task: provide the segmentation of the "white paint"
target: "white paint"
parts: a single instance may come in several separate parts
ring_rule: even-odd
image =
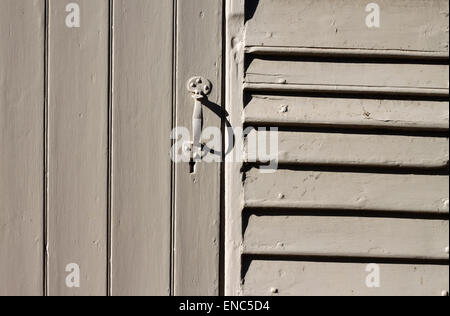
[[[370,264],[366,266],[366,272],[370,272],[369,273],[366,278],[366,286],[369,288],[380,288],[381,284],[380,275],[380,266],[377,264]]]
[[[174,163],[185,163],[190,162],[193,156],[195,161],[199,161],[207,163],[213,163],[222,162],[222,157],[221,153],[222,145],[222,135],[221,128],[213,126],[208,127],[203,130],[200,138],[201,142],[205,147],[197,159],[193,153],[190,130],[186,127],[178,127],[173,129],[171,135],[171,139],[175,141],[171,151],[171,158]],[[235,139],[242,139],[246,138],[246,145],[250,149],[245,160],[248,162],[261,162],[269,165],[260,167],[261,173],[274,173],[278,168],[279,156],[278,158],[279,138],[278,128],[258,128],[257,138],[254,132],[256,128],[248,127],[244,130],[240,127],[234,128],[230,127],[226,129],[226,136],[233,135]],[[242,150],[235,156],[235,148],[242,149],[241,143],[237,146],[233,146],[233,150],[229,150],[225,155],[231,161],[241,163],[244,157]]]
[[[80,268],[78,264],[72,263],[67,265],[65,271],[69,273],[65,279],[66,285],[69,288],[80,288]]]
[[[213,154],[207,154],[203,157],[202,161],[206,163],[220,163],[222,160],[222,155],[220,154],[222,147],[222,136],[221,129],[217,127],[212,126],[204,129],[202,134],[205,138],[210,140],[205,144],[209,149],[213,150]]]
[[[80,21],[80,6],[76,3],[69,3],[66,7],[65,11],[69,13],[67,16],[65,21],[68,28],[79,28],[81,24]]]
[[[366,12],[371,12],[367,15],[366,19],[366,23],[367,27],[372,28],[379,28],[381,24],[380,21],[380,6],[375,3],[371,3],[366,6]]]

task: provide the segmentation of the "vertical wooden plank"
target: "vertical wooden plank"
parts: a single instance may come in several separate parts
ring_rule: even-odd
[[[11,295],[43,295],[43,158],[44,78],[45,6],[43,0],[1,0],[0,5],[0,296]]]
[[[172,123],[172,82],[173,8],[172,1],[162,0],[114,0],[113,11],[113,134],[112,199],[112,244],[111,295],[170,295],[170,281],[171,205],[171,183],[170,134]]]
[[[219,258],[220,236],[220,176],[221,166],[220,162],[198,162],[192,175],[188,163],[177,164],[175,168],[175,210],[174,231],[175,235],[174,270],[174,295],[219,295]],[[220,111],[222,95],[222,0],[179,0],[177,8],[176,103],[176,126],[188,128],[192,133],[193,99],[186,89],[186,84],[191,77],[201,76],[211,81],[214,89],[208,99],[212,106]],[[215,114],[208,106],[203,106],[204,116],[203,129],[213,127],[220,128],[221,124],[220,114]]]
[[[243,157],[243,145],[239,144],[239,141],[244,142],[236,138],[236,142],[231,153],[227,155],[225,167],[225,295],[234,296],[241,294],[241,258],[242,236],[242,220],[243,196],[242,175],[241,171],[242,163],[239,163]],[[226,93],[226,109],[230,116],[230,122],[233,127],[242,127],[243,123],[242,118],[243,104],[244,58],[244,34],[245,0],[231,0],[226,2],[226,69],[225,87]],[[226,137],[225,147],[229,148],[233,143]]]
[[[66,23],[66,5],[72,1],[49,0],[49,62],[48,149],[48,295],[105,295],[107,291],[107,160],[108,80],[108,59],[109,9],[107,0],[78,0],[81,12],[81,23],[79,28],[67,28]],[[67,288],[65,280],[68,274],[65,270],[67,265],[73,263],[80,265],[80,288]]]

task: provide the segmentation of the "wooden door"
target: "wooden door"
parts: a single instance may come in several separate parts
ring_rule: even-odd
[[[0,295],[219,295],[219,269],[221,164],[197,164],[193,172],[188,163],[176,164],[170,158],[175,140],[171,139],[172,129],[177,126],[191,127],[194,104],[185,83],[193,76],[202,76],[211,81],[213,88],[208,100],[214,110],[220,109],[222,102],[222,1],[198,0],[1,0],[0,5],[0,225]],[[204,125],[221,127],[221,116],[204,107]]]
[[[449,190],[448,181],[448,95],[448,1],[396,0],[363,1],[329,0],[227,0],[226,108],[233,126],[249,128],[247,135],[241,136],[234,154],[229,156],[225,168],[226,285],[225,294],[233,295],[448,295]],[[267,138],[270,128],[277,128],[276,167],[270,172],[260,169],[267,161],[258,158],[250,140]],[[371,284],[371,273],[377,273],[378,282]]]

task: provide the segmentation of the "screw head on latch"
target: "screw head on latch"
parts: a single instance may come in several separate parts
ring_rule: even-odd
[[[194,77],[193,77],[188,81],[187,86],[188,91],[191,93],[193,98],[196,99],[201,99],[210,94],[212,89],[212,85],[210,81],[202,77],[198,76]]]

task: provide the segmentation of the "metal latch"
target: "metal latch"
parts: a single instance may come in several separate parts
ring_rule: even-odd
[[[192,126],[193,138],[191,142],[186,142],[184,145],[184,151],[190,154],[191,160],[194,163],[200,161],[202,158],[203,145],[201,143],[201,137],[203,126],[203,110],[202,105],[207,96],[211,93],[212,85],[210,81],[200,76],[197,76],[190,79],[187,84],[187,88],[188,92],[192,94],[192,98],[194,99],[194,107],[192,121]]]

